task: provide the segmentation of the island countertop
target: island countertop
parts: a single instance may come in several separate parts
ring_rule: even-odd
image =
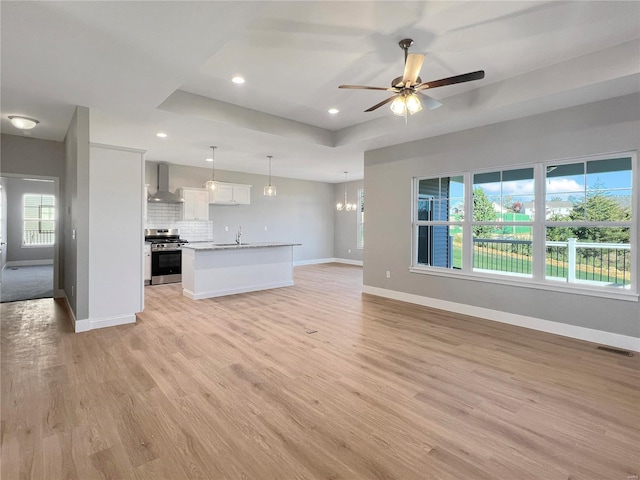
[[[259,248],[294,246],[300,246],[300,243],[280,242],[254,242],[256,243],[227,244],[211,242],[191,242],[193,243],[186,244],[181,247],[183,249],[189,249],[197,251],[229,250]]]
[[[293,270],[293,248],[301,244],[289,242],[269,242],[238,244],[217,244],[213,242],[196,242],[182,246],[182,280],[183,294],[194,300],[289,286],[294,285]]]

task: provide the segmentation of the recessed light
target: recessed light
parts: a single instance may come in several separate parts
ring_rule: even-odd
[[[208,162],[213,162],[213,158],[206,158],[205,160]]]
[[[26,130],[34,128],[39,122],[38,120],[26,117],[18,116],[8,116],[13,126],[19,129]]]
[[[167,136],[168,135],[164,132],[159,132],[155,135],[157,135],[157,137],[162,138],[166,138]]]
[[[241,84],[245,83],[245,79],[241,76],[235,76],[232,78],[232,82],[237,84]]]
[[[330,108],[328,111],[328,113],[332,114],[336,114],[339,113],[339,110],[335,108]]]

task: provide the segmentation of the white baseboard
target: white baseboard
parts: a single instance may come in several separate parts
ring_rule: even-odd
[[[129,314],[117,316],[92,319],[83,319],[75,322],[75,332],[79,333],[102,328],[134,323],[136,322],[136,314]]]
[[[477,317],[484,319],[527,328],[563,336],[633,351],[640,352],[640,338],[556,322],[474,306],[427,297],[364,285],[361,292],[369,294],[457,313]]]
[[[363,261],[359,260],[345,259],[339,258],[335,258],[334,261],[335,263],[339,263],[351,265],[363,266]]]
[[[340,263],[363,266],[363,262],[358,260],[343,259],[337,258],[324,258],[320,259],[304,260],[294,262],[293,265],[295,266],[312,265],[316,264],[335,263]]]
[[[71,319],[72,325],[74,325],[74,331],[75,329],[76,319],[65,291],[63,290],[61,290],[57,291],[61,293],[60,297],[55,297],[57,298],[61,298],[63,299],[68,313]]]
[[[30,266],[49,265],[53,265],[53,259],[45,260],[31,260],[11,261],[7,261],[4,268],[16,267],[23,266]]]
[[[62,294],[57,298],[61,298],[64,300],[66,308],[73,324],[75,333],[79,333],[101,328],[126,324],[135,323],[136,319],[136,314],[118,316],[95,319],[87,319],[77,320],[64,290],[57,290]]]
[[[293,264],[295,266],[311,265],[316,264],[332,263],[336,260],[333,258],[323,258],[321,259],[316,259],[306,260],[294,261]]]
[[[183,288],[183,295],[193,300],[198,300],[207,298],[211,298],[242,293],[285,287],[294,285],[294,281],[283,281],[281,282],[276,282],[265,284],[237,288],[213,290],[214,291],[202,292],[197,294],[187,289]]]

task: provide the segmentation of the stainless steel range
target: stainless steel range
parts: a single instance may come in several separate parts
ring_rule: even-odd
[[[181,281],[182,254],[180,247],[189,241],[180,238],[179,233],[179,229],[145,229],[145,242],[151,243],[151,285],[173,283],[177,283]]]

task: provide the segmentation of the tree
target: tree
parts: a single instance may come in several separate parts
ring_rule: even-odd
[[[631,220],[631,212],[630,208],[624,208],[613,197],[609,196],[601,188],[594,191],[590,192],[585,201],[580,202],[574,205],[569,215],[570,219],[576,221],[591,221],[595,222],[606,221],[627,221]],[[574,227],[571,230],[578,239],[598,242],[611,243],[630,243],[630,231],[628,228],[616,227]]]
[[[473,192],[473,220],[484,222],[494,221],[497,219],[497,215],[492,204],[486,195],[483,189],[476,187]],[[489,238],[495,230],[495,226],[485,225],[478,225],[473,227],[474,236],[478,238]]]

